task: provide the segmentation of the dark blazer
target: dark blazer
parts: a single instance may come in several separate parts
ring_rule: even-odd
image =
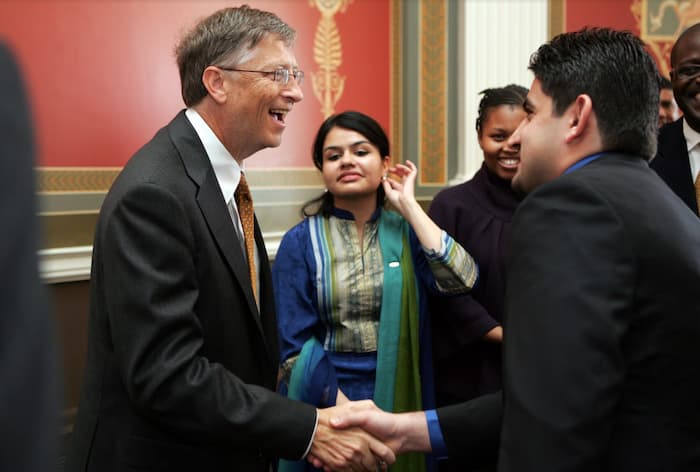
[[[650,169],[646,161],[636,156],[608,153],[585,166],[539,187],[525,198],[514,215],[508,270],[504,348],[504,412],[499,463],[499,472],[612,471],[700,471],[700,311],[700,222]]]
[[[503,411],[503,400],[502,391],[481,396],[459,404],[438,408],[437,413],[441,431],[448,451],[450,467],[455,470],[461,468],[461,470],[474,470],[482,468],[491,469],[498,458],[499,441]]]
[[[659,133],[657,154],[649,165],[685,203],[698,216],[698,210],[694,182],[692,178],[687,145],[683,132],[683,118],[662,127]]]
[[[92,264],[88,354],[85,377],[67,470],[105,472],[121,470],[205,471],[210,470],[267,471],[269,457],[301,458],[309,442],[315,423],[315,408],[274,394],[278,361],[278,348],[270,269],[259,225],[255,223],[256,241],[260,256],[260,313],[255,303],[244,255],[209,159],[191,124],[182,112],[129,160],[105,199],[96,230]]]
[[[0,158],[0,174],[2,181],[0,188],[0,279],[0,435],[2,442],[0,449],[0,470],[38,472],[54,470],[58,455],[59,381],[53,319],[49,315],[46,295],[37,270],[38,226],[36,214],[33,136],[29,108],[18,68],[9,50],[0,42]]]
[[[431,297],[430,301],[433,341],[436,399],[439,407],[497,391],[501,388],[502,354],[502,344],[482,340],[487,332],[502,323],[506,280],[505,255],[512,217],[519,200],[509,182],[491,173],[483,163],[480,170],[469,181],[443,190],[434,197],[428,213],[436,223],[459,242],[479,264],[479,281],[469,294],[456,297]]]

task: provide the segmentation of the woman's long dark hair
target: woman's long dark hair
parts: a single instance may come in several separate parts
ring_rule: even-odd
[[[362,135],[372,144],[377,147],[382,158],[390,157],[390,145],[386,134],[380,125],[373,118],[360,112],[354,111],[347,111],[331,116],[324,121],[317,132],[312,148],[312,158],[315,166],[321,171],[323,166],[323,148],[327,135],[333,128],[338,127],[354,131]],[[315,215],[330,216],[334,207],[333,193],[327,191],[319,196],[305,203],[302,208],[302,215],[306,217]],[[384,204],[384,190],[381,184],[377,192],[377,207]]]

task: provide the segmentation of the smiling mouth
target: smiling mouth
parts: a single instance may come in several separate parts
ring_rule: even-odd
[[[520,159],[514,158],[499,158],[498,161],[500,165],[506,168],[512,169],[516,168],[519,165]]]
[[[285,122],[285,118],[289,110],[273,109],[274,110],[270,110],[270,113],[276,121],[283,123]]]

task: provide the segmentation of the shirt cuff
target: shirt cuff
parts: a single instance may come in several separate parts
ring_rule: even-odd
[[[425,414],[428,427],[429,436],[433,457],[439,460],[448,458],[448,451],[442,433],[437,415],[436,410],[432,409],[433,410],[426,410]]]
[[[318,412],[318,410],[316,410],[315,424],[314,427],[309,443],[304,453],[301,458],[302,460],[306,458],[309,453],[313,443],[315,436],[317,430],[319,417]]]

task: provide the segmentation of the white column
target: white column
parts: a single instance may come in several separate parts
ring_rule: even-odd
[[[548,40],[548,0],[460,0],[460,54],[463,59],[458,73],[460,86],[458,115],[459,121],[458,147],[460,154],[458,173],[450,183],[455,184],[470,178],[481,165],[483,156],[478,144],[475,126],[481,96],[479,92],[487,88],[504,86],[512,82],[529,88],[532,81],[532,74],[527,68],[530,56],[540,45]]]

